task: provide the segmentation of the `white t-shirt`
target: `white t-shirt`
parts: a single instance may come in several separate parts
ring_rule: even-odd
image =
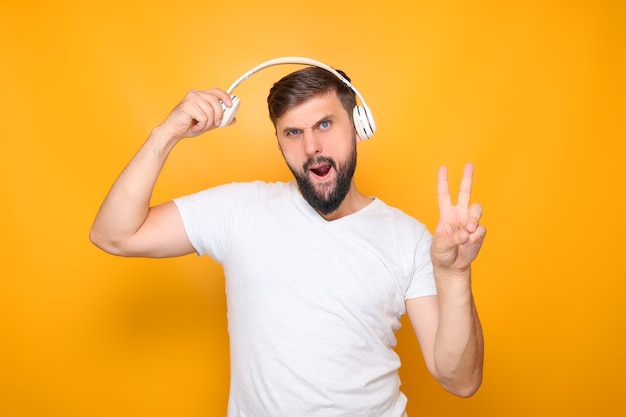
[[[400,361],[393,349],[407,299],[435,295],[436,291],[429,252],[432,237],[422,223],[377,199],[354,214],[329,222],[322,218],[301,196],[295,181],[285,183],[236,183],[217,187],[175,200],[191,242],[200,255],[207,254],[223,265],[226,283],[231,360],[231,381],[228,417],[300,417],[304,416],[343,417],[371,416],[399,417],[405,415],[406,397],[400,391],[398,372]]]

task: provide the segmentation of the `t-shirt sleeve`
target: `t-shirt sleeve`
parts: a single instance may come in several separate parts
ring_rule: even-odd
[[[411,281],[405,295],[406,300],[420,297],[436,295],[437,291],[434,276],[432,263],[430,255],[430,249],[432,241],[432,236],[426,227],[422,225],[422,232],[416,244],[415,248]]]
[[[233,183],[212,188],[175,199],[174,202],[178,209],[189,239],[199,256],[207,254],[219,262],[223,255],[228,239],[228,226],[232,221],[234,214],[233,205]]]

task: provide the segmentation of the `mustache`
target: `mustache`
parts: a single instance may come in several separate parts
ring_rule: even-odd
[[[324,164],[330,164],[333,169],[337,170],[337,167],[335,162],[332,158],[324,156],[317,156],[319,157],[309,158],[303,165],[303,169],[305,172],[309,170],[311,166],[315,165]]]

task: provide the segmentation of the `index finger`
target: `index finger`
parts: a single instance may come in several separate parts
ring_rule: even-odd
[[[451,206],[451,200],[449,192],[448,175],[447,169],[444,165],[439,168],[438,175],[437,188],[438,202],[440,209],[442,209]]]
[[[200,91],[198,92],[201,98],[208,104],[212,107],[216,115],[221,115],[223,111],[222,103],[227,107],[231,107],[233,103],[230,95],[229,95],[224,91],[218,88],[214,88],[208,90]]]
[[[200,94],[204,96],[207,100],[211,97],[217,97],[218,101],[222,102],[228,106],[232,105],[231,96],[223,90],[219,88],[211,88],[211,89],[200,91]]]

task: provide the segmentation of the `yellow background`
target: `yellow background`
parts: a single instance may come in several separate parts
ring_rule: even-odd
[[[0,416],[224,416],[229,380],[224,290],[220,267],[206,257],[191,256],[166,260],[123,259],[105,255],[90,244],[87,236],[94,214],[113,180],[145,138],[190,88],[228,87],[242,73],[266,59],[288,55],[305,55],[346,71],[372,108],[379,130],[371,140],[361,144],[357,181],[363,192],[377,196],[421,219],[432,230],[437,219],[435,180],[438,165],[449,165],[455,188],[465,161],[476,163],[474,199],[484,205],[488,238],[475,268],[474,289],[486,336],[485,382],[477,395],[463,401],[444,392],[426,373],[414,338],[406,323],[399,333],[403,383],[411,416],[457,415],[486,416],[624,415],[625,289],[624,153],[626,4],[622,1],[325,1],[310,2],[286,1],[0,1],[1,230],[3,242],[0,287]],[[237,125],[182,144],[173,152],[154,194],[155,202],[232,180],[282,180],[290,177],[277,150],[264,104],[270,83],[295,68],[284,66],[264,70],[236,89],[243,102]]]

